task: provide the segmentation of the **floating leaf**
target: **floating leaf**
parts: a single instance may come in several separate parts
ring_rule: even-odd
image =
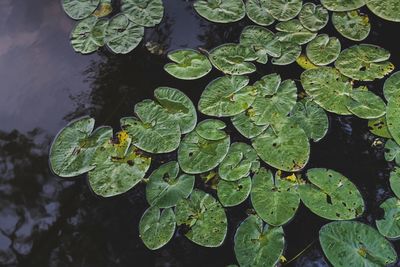
[[[384,210],[384,216],[381,220],[376,220],[376,225],[379,232],[384,236],[391,239],[396,239],[400,237],[400,200],[396,198],[389,198],[383,202],[379,207]]]
[[[158,249],[162,247],[170,241],[174,234],[176,226],[175,219],[175,214],[171,208],[165,209],[160,213],[160,210],[156,207],[149,207],[145,212],[141,218],[139,224],[139,230],[140,236],[147,248],[154,250]]]
[[[71,122],[58,133],[53,142],[50,149],[50,166],[53,172],[59,176],[64,177],[73,177],[87,172],[95,168],[93,161],[93,157],[96,151],[105,143],[112,138],[112,129],[109,127],[101,127],[93,131],[95,122],[94,119],[88,117],[84,117]]]
[[[99,18],[105,17],[111,14],[113,10],[111,0],[100,0],[100,2],[97,8],[93,14],[95,16]]]
[[[197,0],[194,4],[194,8],[199,15],[210,21],[220,23],[226,23],[235,22],[241,20],[245,15],[245,6],[242,0]]]
[[[134,23],[146,27],[152,27],[160,23],[163,17],[164,13],[164,9],[163,5],[162,0],[122,0],[121,11]]]
[[[226,128],[226,124],[223,122],[219,120],[213,119],[206,119],[199,123],[196,127],[196,133],[201,137],[207,140],[215,141],[223,139],[227,137],[227,134],[222,130]]]
[[[371,28],[371,24],[369,23],[369,19],[368,15],[360,13],[357,9],[352,11],[344,12],[334,12],[332,16],[332,21],[333,25],[338,32],[345,37],[351,40],[357,41],[361,41],[365,39],[369,35]]]
[[[386,115],[387,125],[390,133],[393,138],[396,142],[398,144],[400,144],[400,122],[399,124],[400,118],[400,96],[395,96],[397,97],[392,96],[388,102],[386,110]]]
[[[256,125],[254,122],[254,117],[255,111],[251,108],[231,118],[232,123],[233,125],[239,132],[241,134],[245,137],[250,139],[255,137],[259,135],[263,132],[270,126],[268,125]]]
[[[395,73],[394,73],[387,79],[386,80],[384,84],[383,91],[385,97],[387,101],[390,101],[391,98],[394,97],[400,98],[400,71],[399,71]]]
[[[298,16],[299,20],[303,26],[307,29],[311,31],[316,32],[320,30],[326,26],[329,20],[329,14],[327,10],[323,7],[320,5],[316,5],[312,3],[305,3],[302,8]]]
[[[317,36],[314,40],[310,41],[306,48],[307,57],[309,58],[311,62],[315,64],[320,66],[327,65],[334,62],[338,57],[340,53],[341,49],[341,44],[339,40],[335,37],[330,37],[326,34],[322,34]]]
[[[318,68],[318,66],[312,63],[306,55],[302,54],[296,59],[296,63],[301,67],[306,70],[309,69]]]
[[[266,0],[265,5],[268,12],[276,19],[280,21],[287,21],[297,16],[301,10],[302,6],[302,0]]]
[[[348,110],[358,117],[365,119],[372,119],[381,117],[385,115],[386,111],[386,106],[384,102],[380,97],[369,91],[357,89],[358,90],[353,90],[350,94],[350,100],[347,104]]]
[[[282,81],[280,75],[276,73],[272,73],[264,76],[261,79],[254,83],[253,87],[257,90],[259,95],[264,97],[267,96],[271,96],[276,94],[280,86]]]
[[[82,54],[87,54],[91,53],[95,51],[100,47],[104,45],[105,34],[108,24],[108,20],[104,19],[98,19],[94,16],[91,16],[82,20],[76,25],[71,34],[71,44],[74,50]]]
[[[77,20],[80,20],[85,18],[89,16],[95,11],[98,6],[100,2],[100,0],[62,0],[62,5],[64,10],[70,18]]]
[[[282,227],[271,227],[267,225],[264,226],[262,220],[257,216],[251,215],[241,223],[236,232],[234,240],[234,249],[237,260],[240,266],[253,266],[255,267],[268,266],[272,267],[277,265],[283,252],[285,240],[284,239],[284,233]]]
[[[253,183],[251,193],[251,199],[254,209],[261,218],[270,225],[277,226],[283,225],[293,218],[297,210],[300,203],[300,199],[295,187],[297,185],[276,175],[275,176],[275,180],[271,172],[261,168],[259,172],[253,177]]]
[[[284,42],[289,42],[294,43],[300,45],[306,44],[307,43],[314,39],[317,35],[317,33],[313,32],[310,31],[303,26],[298,19],[293,19],[291,20],[278,23],[275,27],[275,28],[280,32],[276,33],[276,37],[279,41]]]
[[[394,67],[393,64],[387,61],[390,57],[390,53],[386,50],[380,47],[374,45],[366,44],[359,44],[361,45],[356,45],[342,51],[339,56],[335,63],[335,67],[344,75],[351,78],[356,80],[367,81],[372,81],[376,79],[381,78],[393,71]]]
[[[264,26],[268,26],[274,23],[275,19],[268,13],[266,3],[269,0],[250,0],[246,1],[246,11],[248,18],[257,24]]]
[[[388,129],[386,120],[386,116],[384,116],[382,117],[377,119],[373,119],[368,121],[368,126],[371,133],[377,136],[383,137],[386,138],[392,138],[391,134],[390,134]]]
[[[288,65],[296,61],[296,60],[301,54],[301,46],[297,44],[290,42],[281,42],[281,56],[277,58],[274,58],[271,60],[272,64],[277,65]]]
[[[144,35],[144,30],[143,26],[139,26],[132,22],[123,14],[118,14],[110,20],[109,24],[106,31],[106,43],[110,50],[118,54],[126,54],[130,52],[138,46],[142,39]]]
[[[331,11],[349,11],[357,9],[365,5],[365,0],[321,0],[321,4],[326,8]]]
[[[221,117],[233,116],[239,114],[247,109],[253,103],[257,93],[253,87],[247,86],[250,80],[245,76],[223,76],[212,81],[207,85],[200,98],[198,106],[199,111],[207,115]]]
[[[149,176],[149,180],[146,187],[146,198],[148,202],[151,206],[156,206],[160,208],[166,208],[175,206],[181,198],[187,198],[193,190],[194,185],[195,177],[191,175],[183,174],[178,176],[179,172],[179,166],[176,161],[172,161],[162,165],[157,169]]]
[[[220,180],[218,183],[217,192],[219,200],[224,207],[230,207],[235,206],[240,204],[246,200],[250,193],[251,187],[251,177],[246,177],[236,181],[230,181]]]
[[[196,244],[207,247],[217,247],[221,246],[225,238],[227,231],[227,218],[224,210],[217,200],[210,195],[200,190],[194,190],[189,199],[181,199],[178,203],[175,209],[177,226],[183,225],[189,229],[185,234],[185,236]]]
[[[299,191],[300,197],[304,204],[314,213],[321,217],[331,220],[349,220],[359,217],[364,211],[364,204],[362,196],[355,185],[343,175],[335,171],[321,168],[315,168],[307,170],[307,176],[310,183],[299,185]]]
[[[386,162],[387,161],[395,161],[397,165],[400,165],[400,147],[393,139],[389,139],[385,144],[385,154],[384,154]]]
[[[373,228],[365,224],[354,221],[343,221],[341,222],[334,222],[324,225],[319,232],[319,239],[325,255],[333,266],[360,266],[377,267],[390,265],[396,261],[397,257],[396,253],[390,243]]]
[[[383,1],[375,0],[365,0],[366,3],[368,8],[376,15],[386,20],[397,22],[400,22],[400,2],[397,0],[387,0]]]
[[[400,169],[399,167],[397,167],[393,170],[391,171],[390,176],[390,186],[392,190],[398,199],[399,197],[400,199]]]

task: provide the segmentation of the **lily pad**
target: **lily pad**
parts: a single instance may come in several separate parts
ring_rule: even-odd
[[[172,161],[162,165],[149,176],[149,180],[146,187],[146,198],[148,202],[151,206],[156,206],[160,208],[166,208],[175,206],[181,198],[187,198],[193,190],[195,178],[193,175],[182,174],[178,176],[179,172],[179,166],[176,161]]]
[[[400,98],[400,71],[394,73],[387,79],[386,80],[384,84],[383,91],[385,98],[388,102],[394,96],[398,98]]]
[[[296,189],[297,184],[291,182],[287,180],[283,179],[276,175],[274,180],[272,173],[262,168],[253,178],[253,183],[251,193],[251,199],[253,207],[259,216],[269,225],[278,226],[285,224],[293,218],[300,204],[300,199]]]
[[[80,20],[85,18],[89,16],[95,11],[98,6],[100,2],[100,0],[62,0],[62,5],[64,10],[70,18],[77,20]]]
[[[266,225],[264,226],[263,221],[257,216],[251,215],[241,223],[236,232],[234,239],[234,249],[237,260],[240,266],[253,266],[255,267],[268,266],[272,267],[277,265],[284,250],[284,233],[282,227],[273,227]]]
[[[71,122],[58,133],[53,142],[50,149],[50,166],[53,172],[59,176],[64,177],[73,177],[87,172],[95,168],[95,164],[93,162],[93,158],[96,151],[112,137],[112,128],[108,127],[101,127],[94,131],[93,132],[95,120],[86,116],[77,120]]]
[[[144,35],[144,28],[132,22],[123,14],[118,14],[110,20],[106,32],[106,43],[110,50],[118,54],[126,54],[130,52],[138,46],[142,39]]]
[[[93,14],[95,16],[99,18],[105,17],[111,14],[113,11],[112,3],[110,2],[113,0],[100,0],[100,2],[97,8]]]
[[[371,24],[370,24],[368,15],[360,13],[357,9],[352,11],[344,12],[334,12],[332,16],[332,21],[333,25],[338,32],[343,36],[351,40],[357,41],[361,41],[367,38],[370,32],[371,28]]]
[[[246,46],[235,44],[224,44],[217,47],[210,51],[209,58],[213,66],[226,74],[237,75],[241,75],[251,73],[256,71],[256,66],[250,61],[254,61],[258,59],[257,55],[252,48]]]
[[[151,250],[155,250],[161,248],[170,241],[174,234],[176,226],[175,219],[175,214],[171,208],[165,209],[161,211],[156,207],[149,207],[145,212],[141,218],[139,224],[139,230],[140,236],[147,248]]]
[[[223,139],[227,137],[228,135],[222,130],[226,128],[226,124],[222,121],[214,119],[208,119],[201,121],[196,127],[196,133],[201,137],[207,140],[215,141]]]
[[[385,144],[385,152],[384,156],[386,161],[395,161],[397,165],[400,165],[400,147],[393,139],[389,139]]]
[[[293,19],[291,20],[278,23],[275,27],[275,28],[280,32],[276,33],[276,37],[279,41],[284,42],[289,42],[294,43],[300,45],[306,44],[307,43],[314,39],[317,35],[317,33],[315,32],[310,31],[303,26],[298,19]]]
[[[389,133],[389,129],[388,129],[386,120],[386,116],[384,116],[382,117],[377,119],[373,119],[368,121],[368,126],[371,133],[377,136],[387,138],[392,138],[391,134]]]
[[[255,23],[262,26],[268,26],[274,23],[275,20],[267,10],[266,3],[269,0],[250,0],[246,1],[246,11],[247,15],[251,21],[252,20]]]
[[[329,20],[329,14],[327,10],[322,6],[320,5],[316,5],[312,3],[305,3],[302,8],[298,16],[299,20],[303,26],[307,29],[311,31],[316,32],[320,30],[326,26]]]
[[[148,27],[152,27],[160,23],[163,17],[164,13],[164,9],[163,5],[162,0],[122,0],[121,11],[134,23],[141,26]]]
[[[272,64],[277,65],[288,65],[295,62],[297,58],[301,55],[301,46],[295,43],[289,42],[281,42],[281,56],[276,58],[271,59]]]
[[[297,16],[301,10],[302,6],[302,0],[267,0],[265,4],[268,12],[276,19],[280,21],[287,21]]]
[[[299,66],[305,70],[316,68],[320,67],[312,63],[309,59],[305,54],[301,54],[296,60],[296,62]]]
[[[391,239],[396,239],[400,237],[400,200],[397,198],[389,198],[383,202],[379,207],[384,210],[384,216],[381,220],[376,220],[376,225],[379,232],[384,236]]]
[[[321,0],[321,4],[326,8],[331,11],[349,11],[357,9],[365,5],[365,0]]]
[[[253,103],[257,93],[253,87],[247,86],[249,82],[249,78],[245,76],[223,76],[212,81],[207,85],[200,98],[198,105],[199,112],[211,116],[222,117],[233,116],[239,114],[249,108],[252,103]]]
[[[233,125],[238,131],[241,134],[245,137],[250,139],[255,137],[259,135],[266,130],[269,126],[270,125],[256,125],[254,122],[254,113],[255,115],[254,109],[251,108],[241,113],[240,114],[233,117],[231,119]]]
[[[373,228],[365,224],[354,221],[343,221],[341,222],[333,222],[323,226],[319,233],[319,239],[325,255],[333,266],[363,266],[374,267],[387,266],[396,261],[397,257],[396,253],[391,244]]]
[[[390,176],[390,186],[392,190],[398,199],[399,197],[400,199],[400,169],[399,167],[397,167],[393,170],[391,171]]]
[[[347,104],[348,110],[358,117],[365,119],[372,119],[381,117],[385,115],[386,111],[386,106],[384,102],[381,98],[370,91],[357,89],[358,90],[353,90],[350,94],[350,100]]]
[[[227,230],[227,218],[224,210],[217,200],[210,195],[200,190],[194,190],[189,199],[181,199],[178,203],[175,209],[177,226],[186,226],[189,230],[184,234],[188,239],[199,245],[206,247],[217,247],[221,246],[226,236]]]
[[[194,4],[194,8],[199,15],[210,21],[220,23],[226,23],[235,22],[241,20],[245,15],[245,6],[242,0],[197,0]]]
[[[338,57],[340,53],[341,49],[341,44],[339,40],[335,37],[330,37],[325,34],[320,34],[316,38],[309,42],[306,48],[306,52],[307,56],[313,64],[321,66],[330,64],[334,62]]]
[[[75,51],[84,54],[89,54],[96,51],[96,50],[104,45],[105,41],[105,34],[108,24],[108,20],[104,19],[98,19],[94,16],[91,16],[82,20],[76,25],[71,34],[70,41],[72,46]]]
[[[365,0],[368,8],[376,15],[386,20],[397,22],[400,22],[400,2],[396,0],[387,0],[383,1],[375,0]]]
[[[356,80],[367,81],[371,81],[382,78],[386,75],[393,71],[394,65],[387,60],[390,58],[390,53],[386,50],[380,47],[374,45],[366,44],[359,44],[361,45],[356,45],[342,51],[339,56],[335,63],[335,67],[344,75],[351,78]]]
[[[272,96],[276,94],[280,86],[282,81],[280,75],[275,73],[274,73],[263,76],[261,79],[254,83],[254,88],[258,91],[258,95],[263,97],[268,96]]]
[[[230,181],[220,180],[218,183],[217,192],[219,200],[224,207],[230,207],[238,205],[245,201],[248,197],[250,193],[251,187],[252,182],[250,177],[246,177],[236,181]]]
[[[396,142],[398,144],[400,144],[400,123],[399,125],[400,117],[400,96],[392,97],[389,99],[386,110],[386,115],[387,125],[390,133],[393,138]]]
[[[331,220],[349,220],[359,217],[364,211],[364,202],[362,197],[356,186],[347,178],[338,172],[332,170],[320,168],[316,168],[307,170],[308,183],[300,185],[298,190],[302,201],[311,211],[321,217]]]

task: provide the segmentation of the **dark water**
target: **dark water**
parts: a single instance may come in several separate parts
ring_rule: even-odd
[[[134,103],[151,96],[157,86],[169,86],[181,89],[196,103],[204,87],[212,78],[221,75],[216,71],[197,81],[179,81],[166,74],[162,67],[167,61],[165,55],[154,55],[148,52],[144,45],[148,41],[157,42],[166,51],[184,47],[200,47],[207,49],[229,41],[237,41],[242,28],[251,22],[246,20],[230,25],[218,25],[209,23],[197,16],[191,6],[191,1],[165,0],[166,16],[157,28],[147,30],[143,45],[128,55],[118,57],[104,50],[89,56],[82,56],[74,53],[68,42],[69,34],[74,22],[66,17],[62,11],[58,0],[0,0],[0,235],[0,265],[5,266],[222,266],[236,262],[233,252],[233,235],[237,226],[245,217],[249,202],[227,211],[229,222],[229,234],[223,246],[215,249],[206,249],[193,244],[177,232],[174,239],[165,247],[155,252],[147,250],[138,237],[138,220],[147,207],[143,186],[139,186],[123,195],[109,199],[100,199],[90,192],[84,177],[68,180],[59,179],[50,173],[47,163],[49,145],[56,132],[69,121],[83,115],[93,115],[99,125],[107,124],[117,128],[120,117],[132,114]],[[392,166],[384,161],[382,148],[371,146],[375,138],[368,133],[366,122],[352,117],[342,117],[330,114],[330,131],[324,140],[313,145],[309,167],[326,167],[339,171],[351,179],[362,191],[367,207],[365,214],[360,220],[371,225],[382,215],[378,205],[392,194],[387,180]],[[287,249],[284,256],[290,259],[314,241],[313,245],[289,266],[328,266],[318,243],[318,229],[328,221],[316,217],[302,205],[294,220],[285,227]],[[400,32],[400,24],[385,22],[370,14],[373,27],[369,38],[364,42],[380,45],[392,52],[392,62],[400,66],[400,47],[396,41]],[[285,78],[298,79],[302,69],[293,63],[289,68],[268,65],[258,67],[258,72],[250,76],[253,81],[267,73],[278,72]],[[382,82],[370,83],[370,89],[381,95]],[[243,140],[230,126],[232,140]],[[340,36],[330,27],[324,30],[331,35]],[[154,168],[160,160],[172,159],[175,155],[157,159]],[[400,253],[400,240],[393,245]],[[353,43],[342,40],[343,48]]]

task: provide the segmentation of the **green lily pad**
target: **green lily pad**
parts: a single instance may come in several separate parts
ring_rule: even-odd
[[[226,138],[228,135],[222,130],[226,128],[226,124],[222,121],[214,119],[207,119],[202,121],[197,125],[195,130],[198,135],[203,138],[207,140],[214,141],[220,140]]]
[[[357,89],[359,90],[353,90],[350,94],[350,100],[347,104],[348,110],[358,117],[365,119],[372,119],[381,117],[385,115],[386,111],[386,107],[385,103],[381,98],[370,91]]]
[[[352,85],[349,80],[349,79],[339,73],[336,69],[329,67],[322,67],[315,69],[311,69],[304,71],[301,75],[301,82],[306,93],[311,96],[316,103],[326,110],[341,115],[349,115],[353,114],[347,109],[347,104],[349,100],[349,96],[352,90]]]
[[[334,266],[361,266],[376,267],[387,266],[393,263],[397,260],[396,252],[388,241],[373,228],[365,224],[354,221],[344,221],[340,222],[333,222],[323,226],[319,233],[319,239],[323,250],[330,263]]]
[[[275,38],[275,34],[266,28],[260,26],[256,26],[252,25],[253,26],[248,26],[244,28],[241,34],[240,39],[240,43],[253,49],[258,57],[257,62],[264,64],[268,62],[268,55],[275,57],[279,57],[281,54],[281,46],[279,40]]]
[[[139,26],[132,22],[123,14],[118,14],[110,20],[106,32],[106,43],[108,48],[115,53],[120,54],[126,54],[130,52],[138,46],[142,39],[144,35],[144,30],[143,26]]]
[[[387,161],[395,161],[397,165],[400,165],[400,147],[393,139],[389,139],[385,144],[385,154],[384,154],[386,162]]]
[[[251,199],[253,207],[259,216],[269,225],[278,226],[285,224],[293,218],[300,204],[300,199],[296,189],[297,184],[291,182],[287,180],[283,179],[276,175],[274,180],[272,173],[262,168],[253,178],[253,183],[251,193]]]
[[[249,176],[251,172],[256,172],[260,165],[259,160],[257,154],[254,149],[250,146],[244,143],[237,142],[232,144],[227,155],[226,156],[219,166],[218,173],[222,180],[231,181],[236,181],[242,178]]]
[[[329,20],[329,14],[327,10],[322,6],[320,5],[316,5],[312,3],[305,3],[302,8],[298,16],[299,20],[303,26],[307,29],[311,31],[316,32],[320,30],[326,26]]]
[[[251,187],[252,182],[250,177],[246,177],[236,181],[230,181],[220,180],[218,183],[217,192],[218,198],[221,203],[224,207],[230,207],[238,205],[245,201],[248,197],[250,193]]]
[[[170,119],[175,120],[179,125],[182,135],[192,131],[195,127],[197,122],[197,114],[196,109],[189,97],[179,90],[174,88],[166,87],[157,87],[154,92],[154,96],[158,104],[162,106],[164,109],[163,113],[166,113]]]
[[[395,73],[394,73],[385,81],[383,89],[383,92],[386,100],[389,101],[394,96],[400,98],[400,71],[399,71]]]
[[[165,209],[161,212],[157,207],[149,207],[145,212],[141,218],[139,224],[139,230],[140,236],[147,248],[151,250],[155,250],[161,248],[170,241],[174,234],[176,226],[175,219],[175,214],[171,208]]]
[[[113,12],[112,1],[113,0],[100,0],[100,2],[97,8],[93,14],[95,16],[99,18],[106,17],[112,13]]]
[[[228,135],[224,138],[219,140],[214,141],[205,139],[198,135],[196,131],[193,131],[185,136],[180,145],[178,151],[178,161],[181,168],[184,172],[191,174],[197,174],[209,171],[217,167],[219,163],[223,160],[228,152],[230,143],[230,138]]]
[[[302,0],[267,0],[265,4],[267,11],[276,19],[280,21],[287,21],[297,16],[301,10],[302,6]]]
[[[237,115],[249,108],[252,103],[253,103],[257,93],[252,86],[247,86],[249,82],[249,78],[245,76],[223,76],[212,81],[207,85],[200,98],[198,105],[199,111],[206,115],[220,117],[225,117]]]
[[[300,45],[306,44],[307,43],[314,39],[317,35],[317,33],[315,32],[310,31],[303,26],[298,19],[293,19],[291,20],[278,23],[275,27],[279,32],[276,33],[276,38],[281,42],[287,42],[294,43]]]
[[[300,185],[298,190],[302,202],[314,213],[321,217],[331,220],[349,220],[359,217],[364,211],[364,202],[362,197],[356,186],[347,178],[338,172],[332,170],[320,168],[316,168],[307,170],[308,183]]]
[[[199,245],[206,247],[217,247],[221,246],[226,236],[227,230],[227,218],[224,210],[217,200],[210,195],[200,190],[194,190],[189,199],[181,199],[178,203],[175,209],[177,226],[183,225],[189,228],[185,235],[190,240]]]
[[[82,20],[76,25],[71,34],[70,41],[72,46],[75,51],[84,54],[88,54],[94,52],[99,48],[103,46],[105,42],[105,34],[108,24],[108,20],[104,19],[99,19],[94,16],[89,17]]]
[[[252,48],[246,46],[235,44],[224,44],[217,47],[210,51],[209,58],[213,66],[226,74],[237,75],[241,75],[251,73],[257,70],[254,64],[249,61],[254,61],[258,58],[256,54]]]
[[[162,0],[122,0],[121,11],[134,23],[141,26],[148,27],[152,27],[160,23],[163,17],[164,13],[164,9],[163,5]]]
[[[374,45],[366,44],[359,44],[361,45],[356,45],[342,51],[339,56],[335,63],[335,67],[344,75],[351,78],[356,80],[367,81],[371,81],[382,78],[386,75],[393,71],[394,65],[387,60],[390,58],[390,53],[386,50],[380,47]]]
[[[400,122],[399,124],[400,118],[400,96],[396,97],[391,97],[387,104],[386,113],[387,126],[391,135],[398,145],[399,143],[400,145]]]
[[[391,171],[390,176],[390,186],[393,192],[396,196],[398,198],[400,198],[400,169],[399,167],[397,167],[393,170]]]
[[[199,15],[210,21],[220,23],[226,23],[235,22],[241,20],[245,15],[245,6],[242,0],[197,0],[194,4],[194,8]]]
[[[146,187],[146,198],[148,202],[151,206],[156,206],[160,208],[166,208],[175,206],[181,198],[187,198],[193,190],[195,180],[195,176],[184,174],[178,176],[179,172],[179,166],[176,161],[172,161],[162,165],[149,176],[149,180]]]
[[[338,32],[343,36],[351,40],[357,41],[361,41],[367,38],[370,32],[371,28],[371,24],[370,24],[368,15],[360,13],[357,9],[352,11],[344,12],[334,12],[332,16],[332,21],[333,25]]]
[[[384,216],[381,220],[376,220],[376,225],[379,232],[384,236],[391,239],[396,239],[400,237],[400,200],[394,197],[386,200],[379,207],[384,210]]]
[[[254,113],[255,115],[254,109],[251,108],[231,118],[232,123],[233,125],[238,131],[241,134],[245,137],[250,139],[255,137],[259,135],[266,130],[269,126],[270,125],[256,125],[254,122]]]
[[[290,116],[294,122],[300,126],[304,131],[309,139],[311,139],[315,142],[320,141],[326,134],[328,130],[329,126],[329,122],[328,117],[325,111],[317,104],[308,98],[297,102],[292,111]]]
[[[296,60],[301,54],[301,46],[295,43],[289,42],[281,42],[281,56],[276,58],[271,59],[272,64],[277,65],[288,65],[294,63]]]
[[[349,11],[357,9],[365,5],[365,0],[321,0],[321,4],[326,8],[331,11]]]
[[[267,10],[266,3],[269,0],[250,0],[246,1],[246,11],[247,15],[251,21],[252,20],[255,23],[262,26],[268,26],[274,23],[275,20]]]
[[[400,22],[400,2],[396,0],[387,0],[383,1],[373,0],[365,0],[366,3],[368,8],[376,15],[386,20],[397,22]]]
[[[267,225],[263,226],[263,221],[257,216],[251,215],[243,221],[237,229],[234,239],[234,249],[237,260],[240,266],[251,266],[258,267],[265,266],[272,267],[277,265],[283,252],[285,240],[284,239],[284,233],[282,227],[272,227]]]
[[[388,129],[386,120],[386,116],[384,116],[382,117],[377,119],[373,119],[368,121],[368,126],[371,133],[377,136],[387,138],[392,138],[391,134],[389,133],[389,129]]]
[[[298,171],[304,168],[308,161],[310,153],[310,146],[308,138],[303,129],[291,123],[285,123],[279,131],[275,131],[271,126],[265,132],[253,139],[252,145],[254,147],[261,159],[271,166],[278,169],[289,172]]]
[[[307,44],[306,51],[307,56],[312,63],[319,66],[327,65],[333,63],[338,57],[340,53],[341,49],[341,44],[339,40],[335,37],[330,37],[325,34],[321,34]]]
[[[126,130],[132,138],[134,145],[147,152],[152,153],[166,153],[171,152],[178,148],[181,137],[180,125],[166,113],[164,109],[153,101],[148,99],[135,104],[135,113],[138,117],[126,117],[121,119],[121,125],[122,129]]]
[[[51,146],[49,158],[50,160],[50,167],[55,174],[62,177],[73,177],[87,172],[95,168],[93,161],[94,154],[102,145],[112,138],[112,128],[108,127],[101,127],[93,131],[95,122],[94,119],[88,117],[84,117],[71,122],[60,131],[55,138]]]
[[[168,58],[175,63],[169,63],[164,66],[164,70],[173,76],[179,79],[186,80],[191,80],[198,79],[206,75],[211,71],[212,67],[211,63],[206,56],[202,54],[197,51],[190,49],[182,49],[173,51],[168,54]]]
[[[260,80],[259,80],[254,83],[253,87],[257,90],[259,95],[264,97],[267,96],[272,96],[276,94],[280,86],[282,81],[280,75],[275,73],[274,73],[263,76]]]
[[[80,20],[85,18],[89,16],[95,11],[98,6],[100,2],[100,0],[62,0],[62,5],[64,10],[70,18],[77,20]]]

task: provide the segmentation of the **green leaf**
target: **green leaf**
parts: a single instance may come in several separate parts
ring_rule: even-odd
[[[399,143],[400,145],[400,122],[399,124],[400,118],[400,96],[396,97],[391,97],[387,104],[386,113],[387,126],[391,135],[398,145]]]
[[[321,168],[316,168],[307,170],[308,183],[300,185],[298,190],[302,201],[311,211],[321,217],[331,220],[349,220],[359,217],[364,211],[364,202],[362,197],[356,186],[347,178],[341,174],[335,171]]]
[[[112,128],[108,127],[101,127],[94,131],[93,132],[95,120],[86,116],[77,120],[71,122],[60,131],[55,138],[51,146],[49,158],[50,160],[50,167],[55,174],[62,177],[73,177],[87,172],[95,168],[93,161],[94,154],[100,147],[112,138]]]
[[[203,138],[207,140],[214,141],[220,140],[226,138],[228,135],[222,130],[226,128],[226,124],[222,121],[215,119],[207,119],[202,121],[197,125],[195,130],[198,135]]]
[[[376,225],[379,232],[384,236],[391,239],[396,239],[400,237],[400,200],[394,197],[386,200],[379,207],[384,210],[384,216],[381,220],[376,220]]]
[[[385,144],[385,154],[384,154],[386,162],[387,161],[395,161],[397,165],[400,165],[400,147],[393,139],[389,139]]]
[[[164,13],[164,9],[163,5],[162,0],[122,0],[121,11],[134,23],[146,27],[151,27],[155,26],[160,23],[163,17]]]
[[[251,199],[253,207],[259,216],[269,225],[278,226],[285,224],[293,218],[300,204],[300,199],[296,190],[297,184],[291,182],[276,175],[275,176],[275,180],[271,172],[261,168],[259,172],[253,177],[253,183],[251,193]]]
[[[275,28],[280,32],[276,33],[276,38],[281,42],[287,42],[294,43],[300,45],[306,44],[307,43],[314,39],[317,35],[317,33],[313,32],[310,31],[303,26],[298,19],[293,19],[291,20],[278,23],[275,27]]]
[[[370,32],[371,28],[371,24],[370,24],[368,15],[362,13],[358,10],[352,10],[354,11],[342,12],[334,12],[332,16],[332,21],[333,25],[338,32],[343,36],[351,40],[356,41],[361,41],[367,38]]]
[[[149,180],[146,187],[146,198],[148,202],[151,206],[156,206],[160,208],[166,208],[175,206],[181,198],[187,198],[193,190],[195,180],[195,176],[184,174],[178,176],[179,172],[179,166],[176,161],[172,161],[162,165],[157,169],[149,176]]]
[[[316,38],[309,42],[306,48],[306,54],[309,59],[313,64],[321,66],[330,64],[334,62],[338,57],[340,53],[341,49],[341,44],[339,40],[335,37],[330,37],[325,34],[320,34]]]
[[[100,0],[100,2],[97,8],[93,14],[95,16],[99,18],[106,17],[112,13],[113,11],[112,3],[110,2],[113,0]]]
[[[259,95],[264,97],[267,96],[271,96],[275,95],[280,87],[282,81],[280,75],[276,73],[272,73],[264,76],[259,80],[254,83],[253,87],[257,90]]]
[[[266,2],[269,0],[247,0],[246,3],[246,13],[250,20],[259,25],[266,26],[273,24],[275,20],[267,10],[267,7]]]
[[[353,90],[350,94],[350,100],[347,104],[348,110],[358,117],[365,119],[372,119],[381,117],[385,115],[386,111],[386,106],[383,100],[372,92],[365,90],[356,89],[358,90]]]
[[[331,11],[349,11],[357,9],[365,5],[365,0],[321,0],[321,4],[326,8]]]
[[[255,113],[253,108],[251,108],[231,118],[232,123],[233,125],[238,131],[241,134],[245,137],[250,139],[255,137],[259,135],[266,130],[269,126],[270,125],[256,125],[253,118]]]
[[[143,26],[137,25],[129,20],[126,16],[120,13],[111,19],[108,25],[106,32],[106,43],[108,48],[115,53],[120,54],[126,54],[130,52],[138,46],[142,39],[144,35],[144,30]]]
[[[170,241],[174,234],[176,226],[175,219],[175,214],[171,208],[165,209],[160,213],[160,210],[156,207],[149,207],[145,212],[141,218],[139,224],[139,230],[140,236],[147,248],[151,250],[155,250],[161,248]]]
[[[288,65],[295,62],[297,58],[301,55],[301,46],[295,43],[289,42],[281,42],[281,56],[276,58],[271,59],[272,64],[277,65]]]
[[[365,0],[368,8],[376,15],[386,20],[397,22],[400,22],[400,2],[396,0],[387,0],[383,1],[375,0]]]
[[[392,190],[398,199],[399,197],[400,199],[400,169],[399,167],[395,167],[394,170],[391,171],[390,176],[390,186]]]
[[[245,6],[242,0],[197,0],[194,4],[194,8],[199,15],[210,21],[220,23],[226,23],[235,22],[241,20],[245,15]]]
[[[305,3],[302,8],[298,16],[299,20],[303,26],[307,29],[311,31],[316,32],[320,30],[326,26],[329,20],[329,14],[327,10],[323,7],[320,5],[316,5],[312,3]]]
[[[85,18],[89,16],[95,11],[98,6],[100,2],[100,0],[62,0],[62,5],[64,10],[70,18],[77,20],[80,20]]]
[[[104,45],[105,34],[108,24],[108,20],[104,19],[97,19],[94,15],[89,17],[82,20],[76,25],[71,34],[70,40],[73,48],[76,52],[83,54],[88,54],[96,51],[100,47]]]
[[[221,203],[224,207],[230,207],[238,205],[245,201],[248,197],[250,193],[251,187],[251,177],[246,177],[240,179],[236,181],[230,181],[220,180],[218,183],[217,192],[218,198]]]
[[[380,47],[374,45],[366,44],[359,44],[361,45],[356,45],[342,51],[339,56],[335,63],[335,67],[344,75],[351,78],[356,80],[367,81],[371,81],[382,78],[386,75],[393,71],[394,66],[391,62],[387,61],[390,57],[390,53],[386,50]]]
[[[384,84],[383,91],[385,97],[387,101],[390,101],[391,98],[394,97],[400,98],[400,71],[399,71],[395,73],[394,73],[387,79],[386,80]]]
[[[202,191],[196,189],[192,193],[189,199],[181,199],[178,203],[175,209],[177,226],[186,226],[189,230],[184,234],[188,239],[199,245],[206,247],[217,247],[221,246],[226,236],[227,230],[227,218],[224,210],[217,200],[210,195]]]
[[[266,0],[265,5],[268,12],[276,19],[280,21],[287,21],[297,16],[301,10],[302,6],[302,0]]]
[[[382,117],[377,119],[373,119],[368,121],[368,126],[371,133],[377,136],[387,138],[392,138],[391,134],[389,133],[389,129],[388,129],[386,120],[386,116],[384,116]]]
[[[259,267],[263,266],[272,267],[276,266],[279,262],[280,257],[283,253],[285,240],[284,239],[284,233],[282,227],[271,227],[267,225],[264,226],[262,220],[257,216],[251,215],[241,223],[236,232],[234,239],[234,249],[237,260],[240,266],[250,266]]]
[[[391,244],[373,228],[365,224],[354,221],[343,221],[341,222],[334,222],[324,225],[319,232],[319,239],[325,255],[333,266],[363,266],[374,267],[387,266],[396,261],[397,257],[396,253]]]

